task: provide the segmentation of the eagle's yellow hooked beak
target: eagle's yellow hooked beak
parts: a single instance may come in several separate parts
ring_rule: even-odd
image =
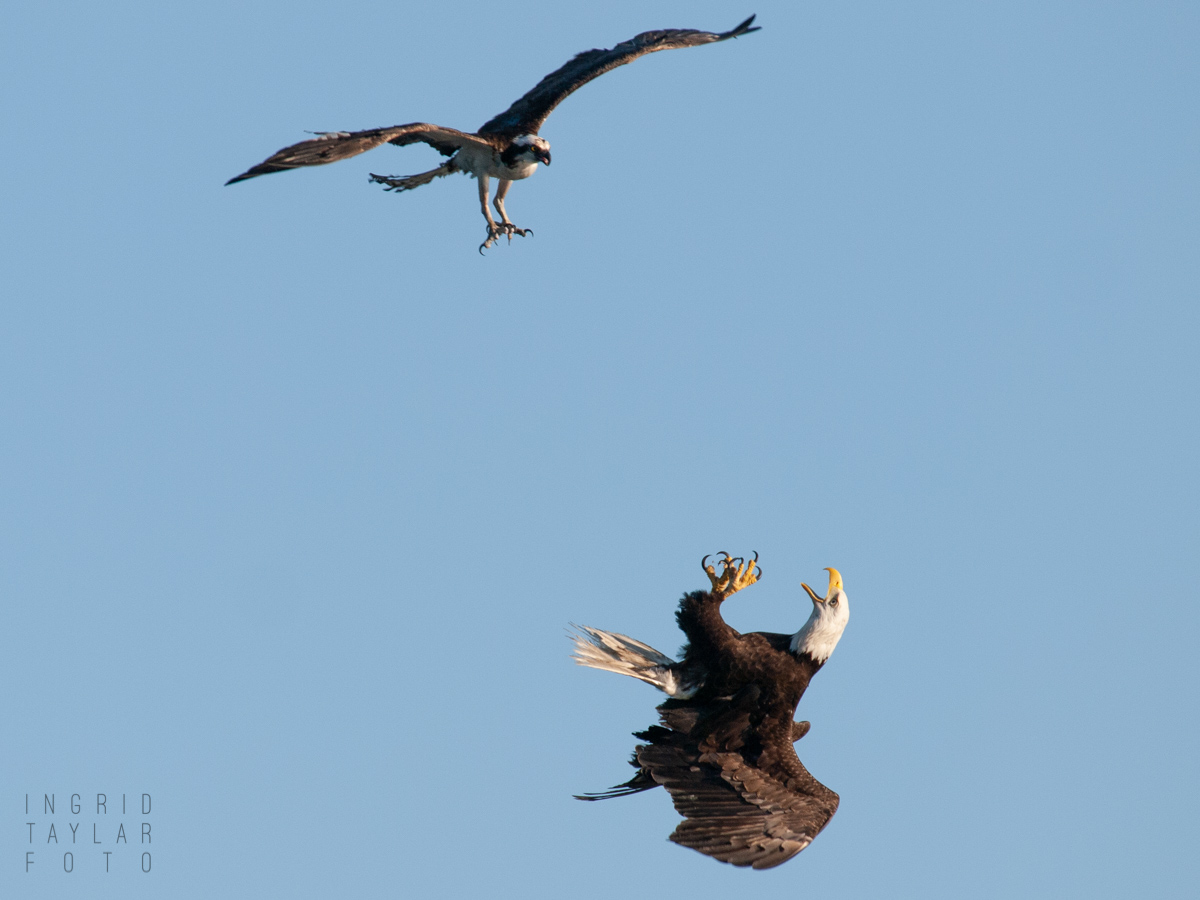
[[[833,568],[828,567],[824,569],[830,573],[829,580],[829,586],[826,597],[822,597],[816,594],[806,583],[802,583],[802,587],[808,594],[814,603],[824,603],[827,596],[835,590],[844,590],[841,573]]]
[[[835,590],[844,590],[842,577],[839,571],[828,566],[825,570],[829,572],[829,588],[827,592],[827,596]]]

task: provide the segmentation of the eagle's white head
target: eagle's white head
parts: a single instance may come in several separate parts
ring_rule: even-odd
[[[813,602],[813,610],[805,625],[792,637],[791,648],[793,653],[807,652],[815,661],[823,664],[833,652],[848,622],[849,616],[848,599],[843,589],[842,577],[836,569],[829,568],[829,586],[825,597],[820,597],[806,584],[801,584]]]
[[[513,139],[512,145],[521,150],[517,155],[517,159],[527,159],[534,162],[540,162],[548,166],[551,164],[550,143],[540,136],[524,134]]]

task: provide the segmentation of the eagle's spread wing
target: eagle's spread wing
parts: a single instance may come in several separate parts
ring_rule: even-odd
[[[423,123],[411,124],[353,132],[334,132],[320,133],[317,137],[283,148],[261,163],[225,183],[230,184],[261,175],[300,167],[327,164],[363,153],[386,142],[401,146],[418,142],[429,144],[445,156],[449,156],[465,145],[474,144],[491,149],[491,144],[476,136],[449,128]]]
[[[815,779],[802,765],[790,741],[794,731],[779,739],[765,738],[751,722],[745,701],[756,699],[751,696],[699,712],[694,708],[660,707],[665,727],[655,726],[637,736],[648,742],[634,751],[643,779],[646,773],[669,791],[677,811],[685,817],[669,839],[727,863],[761,869],[777,866],[806,848],[837,811],[839,796]]]
[[[520,134],[536,134],[547,117],[561,101],[588,82],[617,67],[628,63],[646,54],[662,50],[690,47],[734,38],[760,29],[751,25],[756,16],[752,16],[733,29],[722,34],[686,29],[675,29],[644,32],[610,49],[594,49],[580,53],[559,69],[546,76],[531,90],[510,106],[508,110],[492,118],[479,129],[480,133],[495,133],[513,136]]]

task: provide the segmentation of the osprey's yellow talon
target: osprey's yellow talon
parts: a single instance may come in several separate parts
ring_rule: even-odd
[[[735,558],[721,550],[717,563],[722,568],[718,575],[715,565],[708,563],[709,556],[702,558],[702,565],[712,585],[712,592],[727,597],[746,587],[755,583],[762,575],[762,569],[757,566],[758,556],[756,551],[753,560],[747,561],[740,557]]]

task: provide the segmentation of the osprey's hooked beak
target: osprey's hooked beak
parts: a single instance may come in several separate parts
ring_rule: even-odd
[[[536,153],[537,158],[544,164],[548,166],[551,164],[551,153],[547,150],[539,150]]]
[[[802,582],[802,587],[808,594],[814,603],[818,604],[826,602],[827,597],[835,590],[844,590],[843,586],[842,577],[836,569],[828,567],[825,570],[829,572],[829,587],[827,591],[826,597],[820,597],[806,584]]]

